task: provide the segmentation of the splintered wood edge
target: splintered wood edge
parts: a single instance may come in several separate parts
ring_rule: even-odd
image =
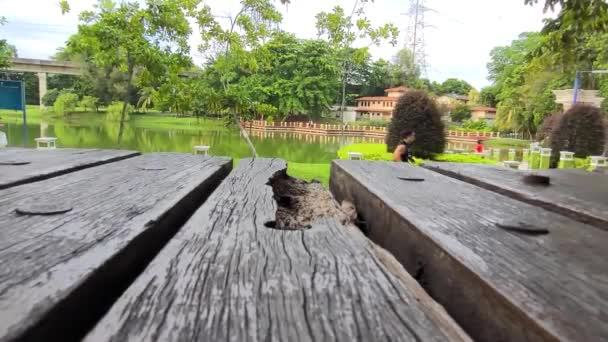
[[[444,307],[435,301],[403,267],[392,254],[365,236],[356,226],[349,224],[344,227],[352,234],[357,234],[361,238],[365,239],[372,249],[374,254],[385,268],[403,284],[420,304],[421,309],[435,322],[440,326],[445,334],[449,337],[451,341],[471,342],[473,341],[469,336],[447,312]]]

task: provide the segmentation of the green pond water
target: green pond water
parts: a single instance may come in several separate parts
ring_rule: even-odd
[[[119,128],[118,122],[101,122],[97,124],[85,124],[80,121],[72,122],[68,120],[53,120],[52,123],[27,124],[27,147],[35,147],[34,137],[49,136],[58,138],[56,147],[91,148],[114,148],[129,149],[144,152],[172,151],[179,152],[192,152],[194,145],[209,145],[211,155],[228,156],[235,158],[250,157],[249,147],[236,128],[227,128],[217,124],[196,126],[185,129],[161,128],[142,128],[127,122],[121,144],[117,144]],[[333,137],[288,133],[267,133],[250,131],[250,137],[260,157],[278,157],[295,163],[327,163],[337,158],[337,149],[344,144],[367,142],[382,142],[382,139],[337,136]],[[5,127],[0,130],[6,133],[9,146],[22,146],[22,124],[4,121]]]

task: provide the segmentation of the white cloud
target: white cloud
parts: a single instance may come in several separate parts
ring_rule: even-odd
[[[486,67],[492,47],[509,44],[520,32],[539,30],[542,26],[542,6],[529,7],[524,5],[524,0],[426,0],[426,7],[433,9],[426,12],[425,21],[428,26],[424,31],[429,78],[438,82],[450,77],[463,78],[478,88],[488,84]],[[77,13],[91,7],[95,0],[70,0],[72,11],[66,15],[61,14],[57,0],[0,0],[3,15],[9,20],[8,24],[0,28],[0,37],[17,46],[20,56],[34,58],[47,58],[54,53],[77,28]],[[277,4],[285,16],[281,28],[303,38],[316,38],[315,15],[321,11],[330,11],[336,4],[344,7],[347,14],[351,10],[354,0],[293,0],[287,8]],[[366,13],[374,25],[392,21],[402,32],[398,47],[392,47],[387,44],[380,47],[372,47],[373,57],[390,59],[404,43],[404,32],[407,27],[407,16],[400,14],[408,12],[409,0],[376,0],[366,5]],[[238,0],[207,0],[216,14],[234,13],[238,6]],[[196,33],[191,39],[193,58],[199,62],[203,61],[196,49],[200,39]]]

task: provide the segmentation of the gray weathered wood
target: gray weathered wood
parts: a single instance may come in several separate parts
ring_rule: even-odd
[[[432,162],[425,163],[423,167],[520,200],[554,211],[585,223],[608,230],[608,179],[605,175],[588,172],[583,173],[566,169],[538,170],[533,173],[550,176],[551,185],[546,187],[524,184],[522,177],[531,172],[502,168],[498,166],[457,163],[444,163]]]
[[[70,148],[62,149],[41,150],[20,148],[4,148],[0,150],[0,190],[18,185],[29,183],[53,177],[86,168],[133,157],[139,155],[137,151],[119,150],[87,149],[74,149]]]
[[[608,340],[608,327],[606,323],[608,306],[608,233],[546,210],[422,168],[401,163],[333,161],[329,186],[337,199],[351,200],[369,225],[371,239],[390,251],[405,267],[474,339],[482,341],[552,341],[556,340],[599,341]],[[550,230],[548,235],[530,235],[497,228],[496,223],[519,225],[519,222]],[[425,178],[424,182],[405,182],[398,177]]]
[[[274,173],[285,169],[284,161],[273,159],[240,160],[237,167],[116,303],[84,341],[382,341],[433,341],[446,340],[461,341],[469,339],[443,310],[428,297],[392,256],[376,247],[355,228],[345,226],[332,216],[313,221],[311,230],[282,230],[266,228],[264,223],[275,220],[277,207],[272,188],[266,184]]]
[[[159,153],[145,155],[87,169],[42,181],[0,190],[0,332],[0,341],[69,341],[82,337],[95,322],[187,219],[230,171],[233,162],[227,158],[205,158],[188,154]],[[37,202],[60,203],[73,208],[66,213],[46,216],[16,214],[15,210]],[[142,171],[141,166],[165,168],[159,171]]]

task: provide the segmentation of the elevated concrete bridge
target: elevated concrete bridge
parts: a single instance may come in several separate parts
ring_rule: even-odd
[[[13,58],[11,64],[8,68],[8,71],[23,72],[29,72],[36,73],[39,79],[39,89],[40,107],[43,108],[44,106],[41,100],[47,91],[47,73],[55,74],[82,75],[82,70],[81,66],[75,63],[62,61],[46,60],[23,58]]]
[[[40,107],[45,108],[41,100],[47,91],[47,74],[57,74],[80,75],[84,72],[82,66],[76,63],[63,61],[47,60],[23,58],[13,58],[11,64],[8,68],[7,71],[24,72],[29,72],[36,73],[39,79],[39,98]],[[195,77],[198,73],[189,71],[179,73],[180,77]]]

